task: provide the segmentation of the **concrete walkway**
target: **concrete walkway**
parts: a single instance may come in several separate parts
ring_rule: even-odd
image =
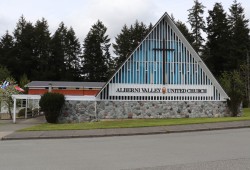
[[[16,130],[36,125],[45,122],[44,117],[39,117],[31,119],[23,120],[18,120],[16,124],[9,123],[5,124],[0,124],[0,138],[3,140],[7,140],[30,139],[44,139],[67,138],[83,138],[96,137],[119,136],[141,135],[158,134],[176,133],[181,132],[203,131],[216,130],[228,129],[243,128],[250,128],[250,121],[238,121],[230,122],[210,123],[197,124],[187,125],[164,126],[152,127],[130,128],[110,129],[106,129],[84,130],[73,130],[51,131],[25,131],[21,132]]]
[[[0,139],[4,138],[3,137],[13,133],[21,129],[29,127],[43,123],[47,122],[46,121],[44,117],[45,116],[39,116],[39,117],[27,119],[17,119],[15,125],[12,120],[13,119],[8,119],[4,120],[0,119]]]

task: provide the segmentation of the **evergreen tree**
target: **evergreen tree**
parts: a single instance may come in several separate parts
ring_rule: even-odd
[[[136,21],[132,27],[131,25],[131,36],[133,44],[132,45],[132,50],[134,50],[145,37],[148,33],[149,32],[147,26],[142,22],[139,23],[136,19]]]
[[[184,23],[179,20],[176,22],[174,17],[172,13],[170,17],[178,28],[188,41],[191,45],[194,43],[194,38],[192,34],[189,30],[185,23]]]
[[[76,81],[80,79],[80,61],[81,49],[79,41],[76,37],[73,28],[67,29],[67,28],[62,21],[52,38],[51,43],[51,56],[49,61],[50,65],[49,63],[50,68],[49,69],[51,73],[49,79],[52,80],[74,81]]]
[[[128,28],[127,25],[124,25],[122,29],[120,35],[119,33],[115,39],[117,43],[113,44],[114,52],[118,57],[116,59],[116,66],[120,66],[139,44],[142,41],[152,28],[153,27],[151,23],[148,28],[143,22],[139,23],[136,19],[136,22]]]
[[[150,23],[147,30],[149,31],[147,31],[148,33],[153,29],[153,25],[154,24]]]
[[[26,90],[25,87],[25,85],[29,83],[30,81],[27,76],[28,75],[24,74],[20,76],[20,79],[19,83],[20,87]]]
[[[241,78],[244,82],[246,92],[244,96],[244,105],[249,105],[249,88],[248,81],[249,69],[247,64],[246,66],[247,60],[247,56],[250,54],[247,54],[250,48],[250,43],[249,30],[248,26],[249,20],[245,18],[244,9],[241,5],[240,3],[239,3],[235,0],[229,9],[230,13],[229,17],[228,15],[230,27],[231,40],[229,56],[228,58],[230,62],[231,69],[235,69],[239,70],[241,67],[241,69],[245,67],[246,68],[242,70],[245,72],[241,72]]]
[[[50,51],[50,40],[51,42],[50,34],[47,21],[43,18],[41,19],[43,20],[38,20],[35,25],[34,30],[34,52],[36,63],[36,69],[32,72],[32,76],[31,74],[30,77],[32,80],[48,80],[48,79],[50,73],[49,69]]]
[[[34,28],[32,24],[32,23],[26,21],[24,17],[22,16],[21,16],[14,31],[15,46],[14,47],[14,54],[16,58],[14,62],[12,63],[11,64],[12,72],[14,77],[18,78],[24,73],[30,76],[35,69],[36,71],[36,60],[34,54]]]
[[[71,81],[74,80],[74,81],[79,80],[80,76],[80,63],[81,47],[78,39],[76,38],[75,33],[72,27],[67,31],[65,42],[65,53],[64,60],[66,72],[65,75],[65,80]]]
[[[15,64],[15,56],[13,55],[14,43],[13,37],[8,33],[8,30],[5,35],[4,34],[0,40],[0,64],[5,66],[11,70],[12,70],[11,67],[14,62]]]
[[[188,15],[188,21],[191,26],[192,34],[194,38],[194,41],[193,46],[196,51],[199,55],[202,50],[202,48],[204,40],[202,37],[202,31],[206,30],[205,29],[205,22],[203,18],[203,15],[205,6],[201,5],[203,4],[198,1],[199,0],[194,0],[194,5],[192,8],[188,10],[189,14]]]
[[[5,79],[11,75],[9,70],[4,66],[0,65],[0,82],[1,82],[5,80],[7,80]]]
[[[109,51],[110,44],[110,40],[108,36],[106,33],[107,29],[102,22],[98,20],[97,23],[92,26],[86,37],[84,40],[83,48],[84,46],[83,55],[83,74],[86,81],[107,81],[109,70],[111,57]]]
[[[115,37],[116,44],[113,44],[114,52],[118,57],[116,59],[116,66],[120,66],[126,59],[132,51],[133,49],[132,50],[131,34],[131,30],[126,26],[128,25],[124,25],[122,29],[120,34]]]
[[[50,47],[51,45],[51,56],[49,62],[49,67],[50,75],[48,78],[48,80],[53,80],[55,81],[64,80],[64,76],[66,71],[64,60],[65,56],[66,39],[67,33],[68,31],[63,22],[62,21],[52,37]]]
[[[249,46],[249,41],[250,39],[249,34],[249,30],[248,26],[249,20],[245,18],[244,9],[241,5],[241,4],[234,0],[234,2],[231,6],[229,10],[230,11],[229,20],[231,36],[231,48],[229,56],[230,61],[231,61],[230,65],[231,69],[239,69],[240,65],[245,62],[246,62],[246,55],[247,49],[250,49]]]
[[[194,43],[194,38],[192,34],[191,34],[189,30],[185,24],[185,23],[182,22],[178,20],[176,23],[175,23],[178,28],[182,33],[191,45]]]
[[[208,12],[209,16],[207,18],[207,41],[204,52],[203,57],[203,58],[210,69],[213,73],[214,75],[218,77],[222,72],[226,71],[230,71],[230,62],[228,59],[228,51],[230,50],[229,45],[230,47],[230,38],[229,25],[226,12],[224,11],[223,6],[219,3],[215,3],[213,10],[209,10]]]

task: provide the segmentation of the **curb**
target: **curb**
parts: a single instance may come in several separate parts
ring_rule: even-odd
[[[32,136],[26,137],[12,135],[11,134],[3,137],[0,139],[4,141],[9,140],[30,140],[49,139],[61,139],[84,138],[90,138],[109,137],[129,136],[146,135],[154,135],[161,134],[180,133],[194,132],[205,131],[226,130],[231,129],[235,129],[250,128],[250,125],[243,125],[241,126],[235,126],[221,127],[207,128],[189,129],[172,130],[168,130],[165,126],[166,129],[164,131],[146,132],[125,133],[113,133],[107,134],[109,133],[104,134],[88,135],[67,135],[63,136],[57,135],[59,136],[53,135],[50,136],[45,134],[44,136],[40,135],[41,136]],[[21,132],[15,132],[12,134],[19,133],[23,133]]]

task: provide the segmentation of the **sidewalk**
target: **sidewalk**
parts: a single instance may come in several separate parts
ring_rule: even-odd
[[[2,129],[0,124],[0,136],[1,132],[5,132],[5,134],[1,136],[1,140],[8,140],[31,139],[47,139],[70,138],[84,138],[97,137],[120,136],[142,135],[157,134],[177,133],[182,132],[205,131],[214,130],[233,129],[240,128],[250,128],[250,121],[239,121],[229,122],[211,123],[197,124],[185,125],[165,126],[151,127],[131,128],[109,129],[82,130],[73,130],[51,131],[25,131],[23,132],[15,131],[20,129],[44,122],[43,118],[37,119],[29,119],[22,122],[17,122],[17,124],[3,125],[1,126],[6,126],[11,129],[9,131],[5,131]]]
[[[0,119],[0,140],[5,136],[6,136],[15,132],[21,129],[29,127],[43,123],[47,122],[46,121],[44,117],[45,116],[38,116],[40,117],[25,119],[17,119],[15,124],[14,124],[12,119],[5,119],[7,120]]]

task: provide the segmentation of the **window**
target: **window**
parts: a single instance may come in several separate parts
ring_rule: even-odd
[[[17,102],[17,106],[20,107],[26,107],[26,99],[21,99],[20,102]]]

